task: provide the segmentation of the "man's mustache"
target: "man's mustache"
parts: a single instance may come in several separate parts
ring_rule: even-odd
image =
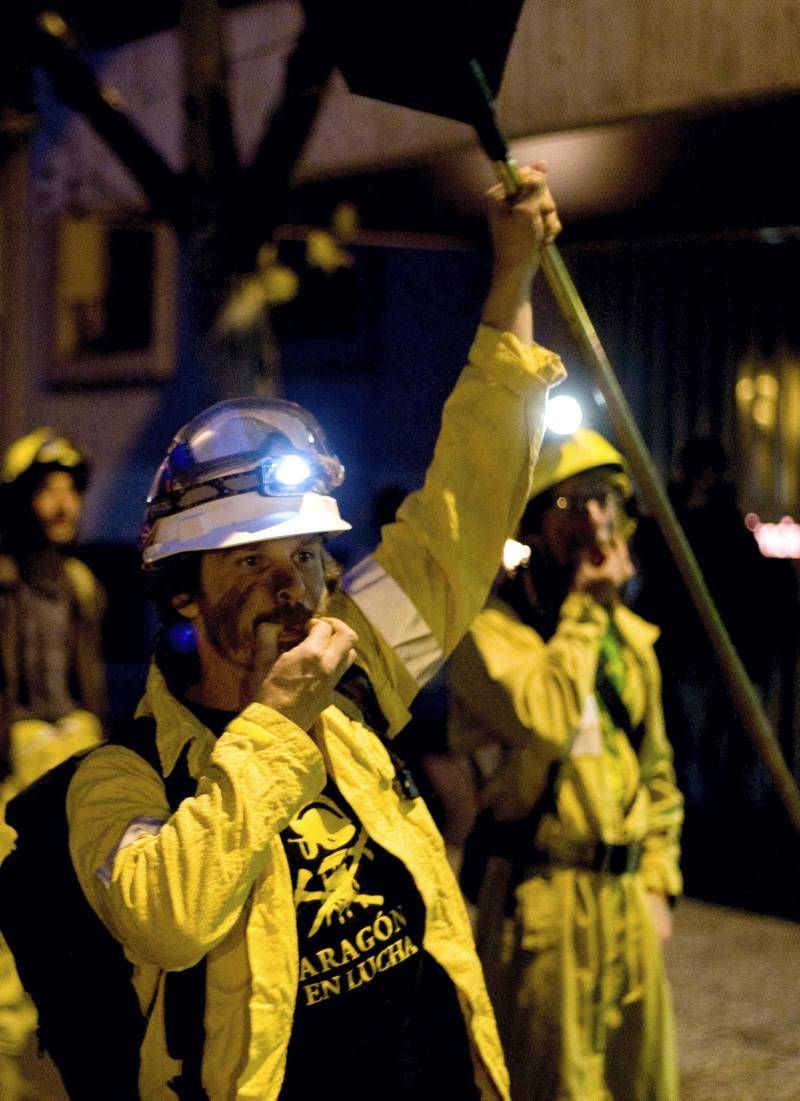
[[[301,604],[282,606],[269,614],[258,617],[255,622],[256,627],[261,623],[280,624],[284,629],[295,630],[305,627],[313,614],[312,610]]]

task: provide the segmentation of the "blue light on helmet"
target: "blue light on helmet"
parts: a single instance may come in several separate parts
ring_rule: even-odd
[[[272,472],[272,476],[277,483],[288,488],[298,487],[309,479],[312,473],[312,468],[308,461],[300,455],[295,453],[282,456],[277,462]]]

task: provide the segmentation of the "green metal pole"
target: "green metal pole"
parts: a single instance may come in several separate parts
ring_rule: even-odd
[[[786,763],[765,711],[714,603],[694,554],[676,516],[652,458],[648,451],[603,347],[557,248],[552,245],[544,249],[542,266],[556,300],[605,399],[611,422],[645,500],[658,524],[714,649],[727,687],[738,714],[770,774],[795,829],[800,833],[800,791]]]
[[[795,830],[800,834],[800,791],[786,763],[766,713],[714,603],[696,558],[680,524],[597,333],[557,248],[551,244],[543,250],[542,267],[556,301],[604,398],[616,435],[645,500],[657,522],[714,650],[736,711],[773,781]],[[494,128],[494,164],[497,176],[512,200],[522,186],[518,167],[505,145],[505,155],[501,158],[499,151],[505,143],[494,118],[493,106],[488,98],[488,130]]]

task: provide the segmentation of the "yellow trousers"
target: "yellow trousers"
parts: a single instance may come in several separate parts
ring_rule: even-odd
[[[661,946],[650,915],[644,885],[636,873],[614,876],[570,868],[552,867],[524,881],[515,891],[515,915],[502,924],[502,931],[484,962],[509,1068],[513,1101],[675,1101],[678,1095],[677,1057],[671,995],[664,968]]]

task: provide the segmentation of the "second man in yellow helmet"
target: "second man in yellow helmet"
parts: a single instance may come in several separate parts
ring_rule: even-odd
[[[497,594],[478,617],[451,662],[451,743],[474,757],[483,781],[479,797],[493,850],[512,877],[504,880],[498,915],[496,880],[480,894],[479,937],[511,1075],[512,1096],[520,1101],[655,1099],[669,1101],[678,1095],[671,1000],[659,945],[670,933],[670,903],[682,890],[678,862],[682,806],[662,717],[659,668],[652,648],[658,631],[624,607],[620,592],[634,573],[626,544],[633,527],[624,504],[632,493],[623,457],[599,434],[580,428],[572,437],[545,441],[535,472],[531,497],[518,534],[531,551],[528,563],[502,579]]]

